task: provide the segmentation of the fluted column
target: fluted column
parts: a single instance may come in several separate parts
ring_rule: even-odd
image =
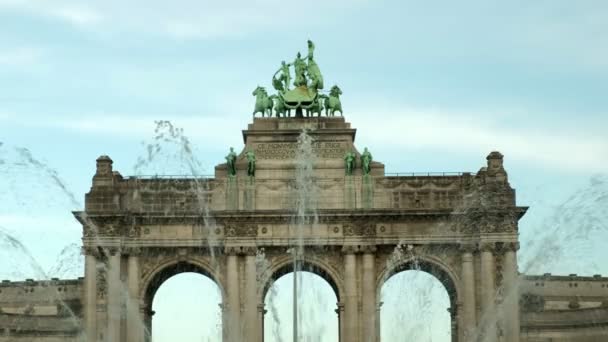
[[[377,297],[376,284],[375,261],[375,246],[365,246],[362,258],[363,275],[362,290],[362,318],[363,342],[376,342],[376,320],[377,308],[376,301]]]
[[[359,342],[358,325],[358,302],[356,276],[356,257],[354,247],[347,246],[343,248],[344,258],[344,279],[345,283],[344,304],[344,328],[342,338],[342,342]]]
[[[484,341],[496,341],[496,316],[497,314],[495,306],[495,259],[494,254],[495,244],[485,242],[480,244],[481,272],[480,282],[481,284],[481,318],[477,321],[479,321],[480,330],[483,331]]]
[[[461,246],[461,256],[462,270],[461,279],[462,297],[461,301],[462,307],[461,313],[462,315],[461,319],[462,325],[460,330],[462,331],[461,335],[465,341],[469,341],[473,335],[476,325],[476,312],[475,289],[475,280],[473,258],[474,245],[465,244]]]
[[[257,281],[256,274],[256,251],[254,247],[253,249],[247,251],[245,258],[245,274],[246,280],[244,301],[245,299],[244,315],[243,319],[245,324],[245,336],[247,336],[247,341],[256,342],[260,342],[263,340],[258,340],[260,327],[261,327],[262,321],[258,319]]]
[[[85,257],[85,309],[84,313],[85,319],[85,337],[87,342],[97,342],[97,259],[95,255],[93,255],[91,251],[88,251]]]
[[[121,301],[122,297],[121,290],[120,267],[121,257],[120,251],[115,250],[111,250],[108,258],[107,285],[108,289],[107,300],[107,311],[108,315],[107,324],[107,333],[105,337],[107,342],[116,342],[120,341],[121,333]]]
[[[240,316],[240,300],[239,287],[238,264],[238,256],[233,250],[227,250],[226,272],[227,284],[227,318],[224,322],[224,328],[227,333],[228,342],[240,342],[241,323]]]
[[[516,252],[519,248],[519,243],[509,243],[505,245],[503,278],[505,295],[504,301],[505,315],[505,328],[506,342],[519,342],[520,332],[519,301],[518,276]]]
[[[144,327],[143,316],[141,315],[139,294],[140,286],[140,271],[139,256],[135,253],[138,251],[133,251],[128,258],[128,288],[127,317],[127,340],[130,342],[142,342],[144,335]]]

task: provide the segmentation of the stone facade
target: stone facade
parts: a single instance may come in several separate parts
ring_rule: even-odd
[[[66,336],[81,335],[86,341],[148,341],[152,317],[151,305],[155,292],[166,279],[180,272],[195,271],[212,278],[221,289],[224,326],[224,341],[263,341],[264,298],[273,280],[294,269],[293,247],[299,247],[297,266],[326,278],[336,293],[341,342],[379,341],[379,293],[383,283],[393,274],[414,267],[433,274],[446,286],[451,304],[453,341],[599,341],[607,338],[608,307],[608,278],[522,276],[517,271],[518,221],[528,208],[518,206],[499,152],[489,153],[486,165],[476,173],[385,175],[383,163],[372,162],[370,175],[362,175],[359,157],[353,176],[345,176],[343,155],[354,150],[355,131],[342,117],[297,119],[257,118],[243,133],[245,148],[236,159],[237,177],[228,177],[225,163],[216,166],[214,177],[123,177],[113,169],[110,157],[100,156],[83,212],[74,213],[83,226],[83,249],[86,259],[84,280],[70,281],[74,319],[68,320],[58,312],[47,316],[28,315],[19,309],[7,315],[3,307],[20,307],[8,297],[2,296],[0,319],[29,319],[30,332],[45,340],[59,332],[43,330],[56,319],[67,324],[54,326]],[[306,179],[301,179],[301,162],[298,140],[303,129],[308,129],[313,157],[305,161],[314,166]],[[247,177],[244,151],[253,150],[257,157],[256,178]],[[45,306],[43,299],[26,299],[21,304]],[[16,292],[21,283],[5,283],[0,288]],[[19,325],[15,323],[5,336],[19,336]],[[302,191],[309,194],[302,204]],[[297,207],[307,209],[298,215]]]

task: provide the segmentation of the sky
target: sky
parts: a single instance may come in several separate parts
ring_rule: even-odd
[[[534,273],[608,273],[607,266],[597,262],[607,253],[598,242],[606,239],[608,198],[608,4],[604,1],[319,1],[232,1],[0,0],[0,203],[0,231],[15,237],[37,267],[20,267],[5,249],[0,254],[8,263],[1,275],[13,279],[54,275],[77,277],[83,272],[80,265],[73,263],[80,237],[79,227],[69,212],[81,208],[99,155],[108,154],[114,161],[114,168],[124,175],[151,173],[184,173],[174,155],[145,168],[136,167],[138,158],[146,157],[146,144],[154,139],[157,120],[168,120],[191,141],[202,174],[210,174],[231,146],[242,147],[241,131],[250,122],[254,99],[251,93],[258,85],[271,89],[270,80],[282,60],[291,61],[298,51],[305,52],[307,38],[316,42],[315,56],[327,85],[340,85],[345,118],[357,129],[357,147],[367,146],[389,172],[478,171],[490,150],[503,152],[511,185],[517,190],[518,204],[531,207],[520,223],[520,271]],[[174,286],[187,287],[192,278]]]

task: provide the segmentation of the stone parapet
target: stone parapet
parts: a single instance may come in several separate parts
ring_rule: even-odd
[[[25,281],[9,281],[5,280],[0,283],[0,325],[4,330],[0,336],[0,341],[31,341],[33,337],[45,336],[49,337],[44,341],[53,341],[53,337],[60,341],[66,341],[75,340],[81,331],[82,307],[83,290],[82,279],[66,280],[55,279],[34,281],[29,279]]]

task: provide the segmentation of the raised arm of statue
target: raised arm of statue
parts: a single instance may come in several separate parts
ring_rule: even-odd
[[[308,40],[308,53],[307,58],[309,59],[313,59],[314,51],[315,47],[314,43],[310,40]]]

